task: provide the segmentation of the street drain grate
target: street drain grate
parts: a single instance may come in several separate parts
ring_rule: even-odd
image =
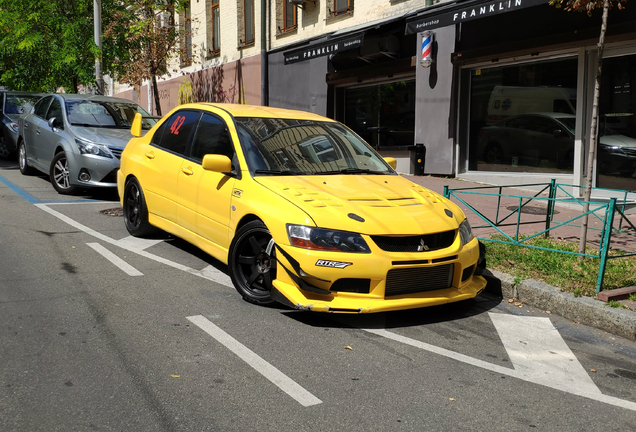
[[[546,207],[534,206],[526,206],[528,205],[521,207],[521,213],[527,214],[538,215],[545,215],[547,210],[547,208]],[[510,211],[514,211],[519,209],[519,207],[517,206],[507,206],[506,209]],[[553,214],[559,214],[558,210],[553,210]]]
[[[108,216],[121,217],[123,216],[123,208],[119,207],[117,208],[108,209],[104,210],[101,210],[100,213]]]

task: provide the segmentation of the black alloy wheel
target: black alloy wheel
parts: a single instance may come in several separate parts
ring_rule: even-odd
[[[272,283],[276,278],[276,262],[274,242],[268,229],[259,219],[245,224],[237,233],[230,246],[228,263],[230,276],[235,287],[246,301],[261,305],[268,305],[274,303],[270,295]]]
[[[7,144],[7,140],[2,136],[0,136],[0,159],[6,160],[9,159],[13,152],[10,150]]]
[[[148,221],[148,211],[142,189],[137,179],[132,178],[126,182],[124,193],[123,206],[123,214],[126,228],[130,234],[136,237],[142,237],[150,234],[156,230]]]

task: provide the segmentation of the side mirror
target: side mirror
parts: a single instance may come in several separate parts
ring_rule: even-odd
[[[134,137],[138,138],[142,136],[142,117],[141,113],[135,113],[135,114],[131,127],[131,133]]]
[[[204,170],[222,173],[230,173],[232,170],[232,164],[231,159],[224,155],[207,154],[203,158],[202,162],[202,166]]]
[[[391,157],[384,157],[384,160],[390,165],[392,169],[396,170],[397,168],[397,161],[395,158]]]
[[[56,117],[53,117],[49,119],[47,123],[50,128],[53,129],[58,127],[59,123]]]
[[[554,129],[552,133],[555,138],[567,137],[568,135],[566,132],[560,129]]]

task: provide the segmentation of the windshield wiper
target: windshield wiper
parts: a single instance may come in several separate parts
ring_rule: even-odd
[[[344,168],[344,169],[319,173],[317,174],[328,174],[326,175],[335,174],[365,174],[382,175],[386,174],[386,172],[367,169],[357,168]]]
[[[291,170],[273,170],[259,169],[254,171],[255,174],[260,174],[281,175],[297,175],[298,173],[290,171]]]

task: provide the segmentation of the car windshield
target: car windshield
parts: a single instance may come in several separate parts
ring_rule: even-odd
[[[388,164],[367,144],[350,130],[338,123],[289,119],[251,118],[235,118],[240,142],[252,175],[301,175],[330,174],[395,174]]]
[[[5,113],[9,115],[19,115],[30,112],[34,104],[39,100],[40,96],[28,96],[8,95],[6,100]]]
[[[65,104],[68,118],[71,125],[77,126],[94,127],[117,128],[130,128],[133,120],[136,113],[141,113],[143,117],[150,115],[137,104],[117,101],[67,100]],[[153,119],[144,119],[142,123],[142,129],[149,129],[157,122]]]

